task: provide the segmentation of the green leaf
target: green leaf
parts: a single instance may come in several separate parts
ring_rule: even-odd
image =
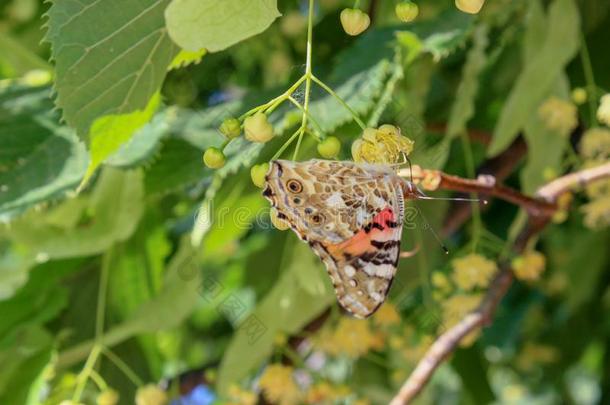
[[[573,58],[579,47],[580,39],[580,24],[578,8],[573,0],[555,0],[549,8],[548,25],[544,33],[544,40],[538,39],[540,44],[535,53],[531,53],[525,61],[525,65],[510,94],[502,111],[491,142],[487,152],[488,156],[495,156],[506,148],[523,128],[535,108],[552,87],[568,62]],[[539,36],[541,30],[535,30]]]
[[[480,75],[487,63],[486,49],[488,44],[488,29],[486,25],[480,24],[475,31],[473,45],[469,52],[463,68],[462,77],[451,111],[447,127],[447,133],[449,137],[453,137],[458,136],[466,131],[466,126],[468,122],[473,116],[475,112],[475,103],[479,85]]]
[[[2,316],[0,320],[0,339],[14,330],[21,324],[42,324],[55,318],[68,303],[67,289],[58,282],[62,278],[78,269],[77,265],[82,264],[78,259],[69,261],[51,261],[37,266],[30,271],[28,282],[8,300],[0,301],[0,312]]]
[[[34,261],[29,250],[23,247],[0,240],[0,303],[4,300],[13,296],[16,290],[20,287],[27,281],[29,269],[34,265]],[[0,336],[1,334],[1,324],[0,326]]]
[[[35,88],[15,83],[0,89],[0,138],[3,146],[0,152],[0,216],[9,218],[35,204],[61,195],[68,189],[76,185],[84,173],[87,163],[87,152],[73,132],[59,126],[55,115],[49,112],[52,108],[50,97],[50,89],[46,87]]]
[[[526,123],[524,129],[524,136],[527,143],[528,151],[526,159],[526,163],[520,174],[522,189],[525,193],[533,194],[537,189],[548,181],[545,177],[545,172],[549,169],[558,174],[562,172],[562,166],[564,158],[564,153],[568,145],[569,140],[564,135],[560,134],[556,131],[548,129],[537,114],[533,114]],[[562,73],[556,83],[551,94],[555,96],[569,101],[570,94],[569,89],[569,83],[566,75]]]
[[[40,396],[41,383],[36,384],[44,369],[51,360],[53,345],[53,340],[50,334],[38,326],[28,325],[11,331],[14,332],[0,341],[0,362],[3,366],[0,370],[0,403],[7,404],[26,404]]]
[[[84,0],[76,2],[54,1],[48,13],[48,32],[46,38],[52,45],[52,57],[56,66],[56,105],[62,109],[65,120],[82,137],[87,136],[94,121],[104,115],[122,115],[138,110],[144,110],[155,93],[159,91],[169,66],[178,52],[178,48],[172,43],[166,30],[163,13],[170,0],[146,0],[137,2]]]
[[[172,0],[165,13],[167,28],[172,39],[176,44],[189,51],[196,51],[204,48],[211,52],[223,50],[245,39],[264,31],[280,14],[277,8],[277,0],[225,0],[221,2],[214,0]]]
[[[160,93],[156,92],[152,97],[144,110],[120,115],[106,115],[95,120],[91,128],[90,137],[90,160],[87,170],[79,188],[84,186],[102,162],[113,153],[117,151],[120,147],[131,139],[135,132],[149,121],[159,106],[161,100]]]
[[[223,357],[218,374],[218,385],[220,393],[225,393],[231,384],[237,383],[255,368],[261,364],[272,352],[274,337],[279,333],[290,335],[300,332],[305,325],[317,316],[333,302],[335,298],[332,288],[319,260],[314,264],[311,258],[316,256],[305,245],[297,245],[285,261],[290,267],[286,268],[273,288],[257,306],[251,315],[244,320],[238,327]],[[303,278],[297,274],[304,270],[300,264],[303,259],[309,262],[318,269],[310,268],[306,269],[310,274],[306,283],[309,287],[303,288]]]
[[[197,252],[191,248],[187,238],[181,240],[180,248],[169,264],[163,286],[157,295],[137,308],[126,321],[109,329],[102,338],[103,344],[109,347],[116,345],[136,335],[169,329],[181,324],[187,316],[191,314],[200,299],[200,288],[201,282],[198,277],[199,271],[197,264]],[[85,358],[95,343],[91,340],[80,344],[60,354],[58,362],[60,366],[68,366]]]
[[[11,239],[28,247],[37,258],[51,259],[92,255],[102,252],[115,243],[126,239],[133,233],[142,214],[143,206],[143,188],[142,173],[138,171],[123,172],[116,169],[106,168],[102,174],[91,195],[88,199],[88,208],[92,213],[92,217],[88,219],[85,225],[66,228],[54,223],[52,212],[49,218],[45,212],[31,212],[14,221],[11,225],[8,235]]]

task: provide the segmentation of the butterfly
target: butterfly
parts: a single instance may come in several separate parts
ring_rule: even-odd
[[[271,162],[265,181],[264,195],[271,203],[279,219],[287,222],[300,239],[307,242],[324,263],[332,281],[339,304],[356,318],[367,318],[375,312],[386,299],[398,266],[404,213],[404,200],[426,197],[413,183],[398,176],[390,166],[342,161],[314,160],[299,162],[276,160]]]

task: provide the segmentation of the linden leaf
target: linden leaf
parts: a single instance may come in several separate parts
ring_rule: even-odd
[[[172,40],[183,48],[190,51],[196,51],[204,48],[211,52],[223,50],[245,39],[264,31],[280,14],[277,8],[277,0],[173,0],[166,10],[165,15],[168,30]]]
[[[548,17],[548,27],[545,31],[537,30],[537,34],[546,36],[536,41],[540,44],[535,53],[529,53],[525,66],[510,94],[502,111],[491,143],[488,150],[488,156],[496,156],[509,145],[523,127],[540,101],[544,98],[555,83],[568,62],[573,58],[579,48],[580,28],[579,12],[574,0],[555,0],[550,7]]]
[[[111,0],[105,1],[83,0],[79,1],[54,1],[48,13],[48,31],[46,39],[51,43],[52,55],[56,68],[57,106],[62,109],[64,118],[69,125],[75,129],[80,137],[85,137],[94,121],[101,116],[124,114],[143,109],[149,104],[151,98],[160,88],[169,66],[179,50],[169,37],[162,14],[170,0],[155,0],[131,1]]]

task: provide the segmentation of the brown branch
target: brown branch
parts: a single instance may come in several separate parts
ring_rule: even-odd
[[[582,187],[595,181],[601,179],[608,177],[608,173],[610,172],[610,162],[605,164],[585,170],[566,175],[555,180],[540,188],[537,192],[537,196],[548,201],[553,201],[562,194],[576,187]]]
[[[437,170],[432,170],[422,169],[418,166],[414,164],[412,175],[409,169],[404,169],[399,171],[399,175],[405,178],[411,178],[416,182],[426,182],[427,179],[434,183],[438,183],[437,189],[456,191],[464,193],[475,193],[493,196],[524,208],[529,214],[538,216],[543,215],[552,215],[556,209],[555,203],[527,196],[509,187],[497,183],[493,176],[486,175],[482,175],[475,179],[465,179],[460,177],[447,174]]]
[[[492,282],[482,303],[477,310],[469,314],[457,324],[438,337],[419,362],[396,396],[391,401],[390,405],[400,405],[410,403],[423,389],[435,371],[446,358],[455,350],[461,340],[475,329],[489,324],[499,303],[506,293],[512,283],[513,278],[511,270],[508,264],[504,264],[496,277]],[[540,188],[537,193],[539,206],[555,202],[560,195],[576,186],[583,186],[597,180],[610,177],[610,163],[597,167],[566,175]],[[540,232],[549,222],[551,213],[545,209],[529,210],[529,220],[528,225],[520,234],[515,245],[515,252],[522,252],[530,238]],[[529,207],[529,202],[524,204]]]
[[[498,183],[502,183],[514,170],[521,162],[527,151],[527,146],[522,136],[518,136],[508,148],[499,155],[482,163],[477,172],[478,174],[490,175],[494,177]],[[472,206],[469,204],[456,204],[451,205],[444,224],[440,234],[445,237],[452,234],[464,224],[472,216]]]

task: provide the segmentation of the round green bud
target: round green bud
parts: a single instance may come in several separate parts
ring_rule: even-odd
[[[580,105],[584,104],[587,100],[588,98],[588,94],[586,89],[580,87],[572,90],[571,95],[572,99],[575,104]]]
[[[225,163],[226,159],[225,155],[223,153],[220,149],[214,147],[210,147],[204,152],[203,159],[204,164],[208,167],[213,169],[217,169],[223,167]]]
[[[250,172],[252,181],[257,187],[262,188],[265,183],[265,177],[269,169],[269,163],[261,163],[263,164],[255,165],[252,167]]]
[[[340,152],[341,146],[339,139],[333,136],[329,136],[317,145],[317,149],[319,154],[323,157],[329,159],[336,158]]]
[[[395,12],[398,18],[403,22],[408,23],[414,20],[418,16],[419,10],[418,6],[410,1],[404,1],[398,4],[397,4],[395,8]]]
[[[149,384],[145,386],[137,389],[135,401],[136,405],[166,405],[168,400],[167,395],[165,392],[155,385]]]
[[[220,132],[229,139],[233,139],[237,137],[241,134],[241,126],[239,120],[235,118],[228,118],[223,121],[219,128]]]
[[[119,394],[115,391],[111,389],[107,389],[99,394],[96,399],[96,401],[97,405],[115,405],[118,403],[119,399]]]
[[[370,24],[370,17],[366,13],[359,9],[353,9],[345,8],[340,14],[340,20],[343,28],[345,32],[349,35],[353,36],[357,36],[368,28]]]
[[[484,4],[485,0],[455,0],[455,4],[458,9],[463,12],[471,14],[477,14],[481,9]]]
[[[246,139],[252,142],[256,142],[263,143],[267,142],[272,139],[274,135],[273,130],[273,126],[269,122],[266,115],[260,112],[248,117],[244,121],[244,127],[245,135]]]

